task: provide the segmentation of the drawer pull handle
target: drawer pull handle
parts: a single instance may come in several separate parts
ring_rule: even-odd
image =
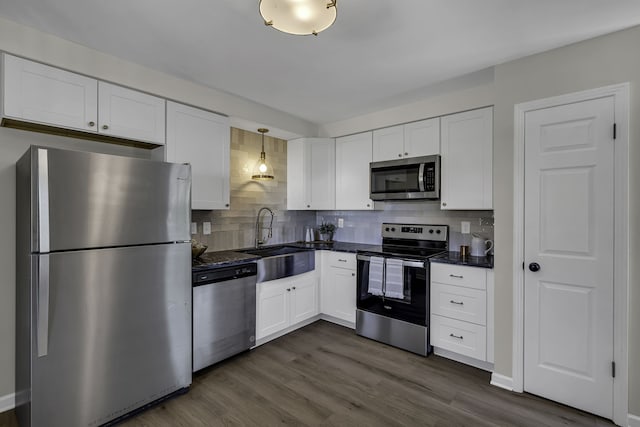
[[[460,301],[460,302],[452,300],[450,300],[450,303],[458,305],[464,305],[464,302]]]
[[[345,259],[338,259],[339,262],[347,262],[347,260]]]
[[[450,333],[450,337],[451,337],[463,340],[463,336],[459,335],[461,336],[456,335],[452,333]]]
[[[457,275],[451,274],[448,276],[455,278],[463,279],[462,278],[464,277],[461,275]]]

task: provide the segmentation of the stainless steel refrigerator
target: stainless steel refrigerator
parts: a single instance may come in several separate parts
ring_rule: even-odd
[[[191,260],[189,239],[191,174],[189,166],[122,157],[32,146],[17,163],[17,187],[16,394],[17,413],[21,427],[95,426],[107,423],[172,393],[186,389],[191,384]]]

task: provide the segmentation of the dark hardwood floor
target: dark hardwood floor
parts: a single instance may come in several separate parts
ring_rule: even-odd
[[[195,376],[189,393],[169,400],[122,423],[126,427],[201,426],[266,426],[285,425],[308,426],[613,426],[609,421],[535,396],[508,392],[490,385],[489,373],[436,356],[425,358],[357,336],[352,330],[320,321],[201,372]],[[0,427],[16,426],[12,413],[0,414]]]

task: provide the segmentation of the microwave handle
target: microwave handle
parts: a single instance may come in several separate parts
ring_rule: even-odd
[[[425,165],[427,165],[423,162],[422,164],[421,162],[419,168],[418,181],[420,192],[425,192]]]

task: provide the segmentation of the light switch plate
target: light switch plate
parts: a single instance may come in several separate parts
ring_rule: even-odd
[[[206,235],[210,235],[211,233],[211,222],[203,222],[203,234]]]
[[[195,222],[191,222],[191,233],[192,235],[197,234],[197,223]]]
[[[342,218],[338,218],[338,228],[343,228],[344,226],[344,219]]]
[[[469,234],[470,232],[470,222],[468,221],[461,221],[461,233],[464,234]]]

